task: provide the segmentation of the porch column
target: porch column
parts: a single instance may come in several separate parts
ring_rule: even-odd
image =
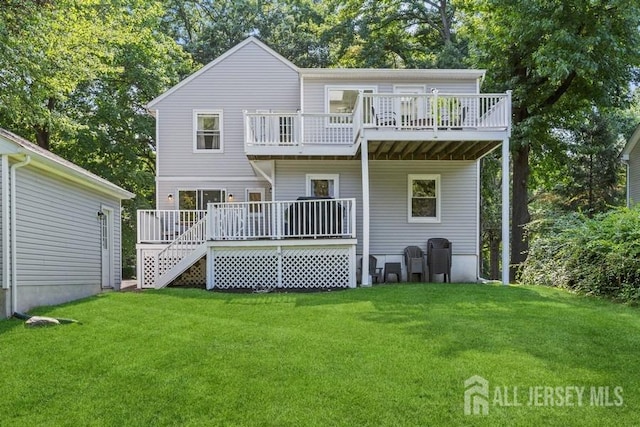
[[[369,274],[369,204],[369,173],[368,150],[368,140],[363,137],[361,142],[362,192],[362,258],[361,281],[361,286],[366,287],[372,286],[371,285]]]
[[[510,189],[509,170],[510,172],[509,143],[509,138],[505,138],[502,143],[502,216],[501,220],[502,232],[502,281],[503,285],[509,285],[509,262],[510,226],[509,219],[510,203],[509,201]]]

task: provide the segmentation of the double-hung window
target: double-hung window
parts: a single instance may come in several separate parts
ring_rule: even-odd
[[[223,128],[222,111],[201,111],[195,110],[193,119],[194,141],[194,152],[223,152]]]
[[[440,175],[409,174],[408,177],[408,222],[431,222],[435,223],[440,222],[440,214],[441,210]]]

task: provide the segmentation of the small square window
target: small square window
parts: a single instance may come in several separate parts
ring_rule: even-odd
[[[440,208],[441,204],[440,195],[440,175],[409,175],[408,180],[408,222],[440,222]]]
[[[326,197],[337,198],[338,196],[339,175],[335,174],[309,174],[306,176],[307,186],[307,196],[316,197]]]
[[[222,112],[200,112],[196,111],[194,114],[194,151],[201,152],[222,152]]]

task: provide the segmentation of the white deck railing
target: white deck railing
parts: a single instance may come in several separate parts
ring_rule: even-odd
[[[509,94],[440,94],[437,90],[429,94],[374,94],[366,93],[362,94],[363,127],[370,127],[402,129],[451,129],[460,128],[481,130],[490,129],[506,129],[510,128],[511,103]]]
[[[166,243],[171,242],[189,229],[199,221],[206,216],[206,210],[138,210],[137,229],[137,237],[138,243]]]
[[[323,199],[315,200],[280,201],[276,202],[239,202],[210,204],[207,211],[199,210],[138,210],[138,243],[149,243],[164,244],[173,242],[189,233],[187,240],[200,242],[203,238],[210,240],[240,240],[263,239],[355,237],[355,199]],[[201,227],[194,230],[195,224]]]
[[[421,130],[436,129],[455,130],[460,129],[481,131],[499,129],[510,130],[511,122],[511,94],[443,94],[434,91],[427,94],[380,94],[364,93],[360,94],[353,113],[332,114],[288,113],[250,113],[245,111],[245,142],[248,147],[273,147],[315,145],[351,145],[355,143],[357,135],[362,128],[371,128],[403,130]]]
[[[320,238],[343,237],[355,238],[355,199],[324,199],[320,200],[303,200],[293,201],[225,203],[209,204],[208,209],[208,240],[214,240],[284,239],[289,238]]]
[[[353,127],[352,122],[353,118],[352,114],[313,114],[291,113],[251,113],[245,112],[245,132],[247,145],[254,146],[294,146],[319,144],[326,145],[350,145],[354,143]]]
[[[156,255],[158,260],[156,273],[158,278],[167,273],[184,258],[194,251],[197,247],[205,242],[206,236],[206,218],[203,217],[160,252]]]

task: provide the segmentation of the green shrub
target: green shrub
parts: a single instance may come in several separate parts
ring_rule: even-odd
[[[520,279],[523,283],[538,284],[566,288],[592,295],[606,296],[629,302],[640,302],[640,208],[629,209],[621,208],[597,216],[591,219],[579,214],[571,214],[534,222],[529,228],[531,239],[529,255],[523,266]]]

